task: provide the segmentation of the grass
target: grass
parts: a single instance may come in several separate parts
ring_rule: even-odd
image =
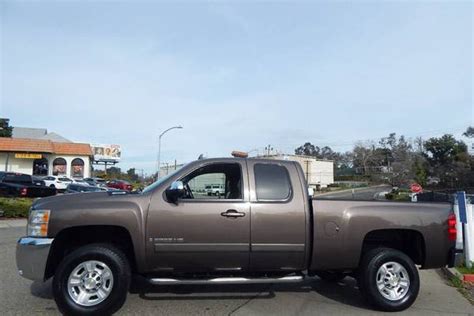
[[[29,208],[31,207],[33,200],[32,198],[6,198],[0,197],[0,213],[4,212],[3,213],[3,217],[8,218],[17,218],[28,217]]]
[[[472,268],[468,268],[464,265],[460,266],[461,267],[456,267],[456,268],[460,273],[465,274],[474,274],[474,262],[471,267]]]

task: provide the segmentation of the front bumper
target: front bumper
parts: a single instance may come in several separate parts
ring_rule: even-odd
[[[43,281],[44,279],[47,261],[53,238],[39,238],[23,237],[17,242],[16,253],[16,261],[19,275],[30,280],[38,280]]]

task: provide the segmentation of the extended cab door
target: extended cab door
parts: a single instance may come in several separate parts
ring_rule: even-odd
[[[304,179],[301,179],[295,162],[283,162],[255,160],[248,159],[251,206],[251,238],[250,271],[283,271],[300,270],[305,268],[306,254],[309,243],[309,214],[303,192]]]
[[[247,171],[245,159],[236,161],[210,162],[199,164],[183,172],[175,179],[183,182],[187,191],[186,196],[178,200],[178,205],[167,202],[164,194],[154,194],[150,206],[147,224],[147,255],[150,268],[157,272],[165,272],[178,271],[189,272],[244,271],[248,269],[250,241],[250,214]],[[225,192],[212,192],[208,189],[214,186],[222,187]]]

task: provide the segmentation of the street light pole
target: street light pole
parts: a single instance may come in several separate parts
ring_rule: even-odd
[[[158,180],[160,175],[160,171],[161,147],[161,139],[164,134],[171,130],[176,129],[181,129],[184,127],[180,126],[175,126],[171,127],[162,132],[159,136],[158,150],[157,165],[157,180]]]

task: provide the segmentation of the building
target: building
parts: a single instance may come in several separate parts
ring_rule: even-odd
[[[334,162],[330,160],[321,160],[310,156],[298,155],[291,155],[279,154],[275,155],[262,156],[258,158],[271,159],[275,159],[296,161],[300,164],[302,168],[309,186],[313,188],[322,188],[326,187],[330,184],[334,184]]]
[[[55,133],[44,133],[40,132],[37,134],[29,134],[30,138],[18,138],[18,133],[13,138],[4,137],[0,137],[0,170],[4,171],[24,173],[32,175],[42,176],[51,175],[63,175],[74,178],[82,178],[90,176],[91,166],[91,162],[93,155],[90,144],[70,142]],[[42,130],[40,129],[27,129],[30,130]],[[54,141],[47,138],[54,138]],[[66,141],[57,141],[62,139]],[[27,135],[19,133],[23,136]],[[43,135],[40,137],[36,136]]]
[[[24,138],[31,139],[50,140],[54,142],[65,142],[72,143],[71,141],[56,133],[52,132],[48,133],[47,129],[41,128],[34,128],[16,127],[12,127],[12,138]]]

